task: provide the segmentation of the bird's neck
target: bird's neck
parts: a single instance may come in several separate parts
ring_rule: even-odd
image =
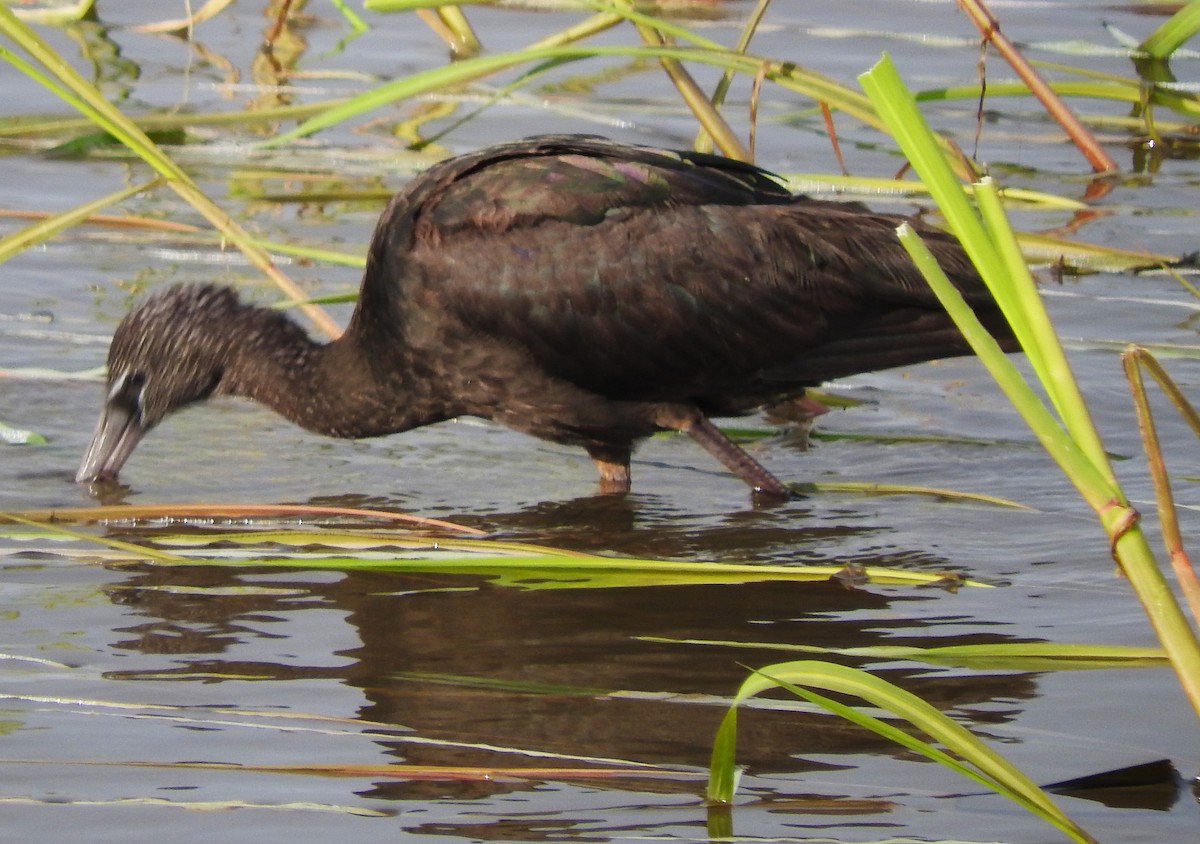
[[[250,307],[242,313],[242,326],[230,327],[225,336],[233,338],[219,392],[246,397],[263,404],[305,429],[330,436],[357,438],[394,433],[446,418],[442,404],[424,389],[414,388],[412,369],[402,342],[396,337],[383,348],[373,348],[355,324],[339,339],[325,344],[313,341],[298,325],[276,311]]]

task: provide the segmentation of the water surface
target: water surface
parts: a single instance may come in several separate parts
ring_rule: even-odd
[[[1153,644],[1145,617],[1111,563],[1100,529],[973,360],[956,360],[848,379],[831,388],[864,404],[822,418],[821,431],[975,437],[1005,444],[821,439],[805,450],[794,436],[767,437],[755,452],[784,479],[921,484],[1009,496],[1037,509],[1022,511],[910,498],[823,494],[762,510],[685,437],[654,438],[636,456],[634,495],[600,498],[586,456],[468,419],[373,442],[332,442],[306,433],[245,402],[219,401],[173,418],[145,442],[126,469],[127,502],[292,502],[386,507],[468,523],[498,537],[593,552],[670,559],[953,570],[997,587],[955,590],[780,583],[522,591],[477,577],[260,568],[113,566],[8,541],[0,567],[0,679],[5,830],[18,841],[58,840],[66,828],[95,841],[447,840],[693,840],[707,837],[702,772],[727,701],[751,667],[788,657],[777,651],[651,641],[693,639],[836,646],[1040,640]],[[985,672],[855,660],[929,700],[999,747],[1041,783],[1166,757],[1182,779],[1105,801],[1064,796],[1064,809],[1103,841],[1158,842],[1193,838],[1198,816],[1190,786],[1200,753],[1194,719],[1169,671]],[[891,745],[795,703],[745,713],[738,757],[748,768],[732,818],[734,833],[750,839],[1052,841],[1051,829],[976,787]],[[276,296],[236,254],[176,236],[156,242],[88,226],[16,257],[0,268],[0,367],[82,371],[101,366],[111,329],[134,300],[161,284],[203,280],[237,284],[264,301]],[[261,171],[291,166],[359,187],[401,187],[414,164],[386,127],[430,104],[386,108],[364,132],[332,131],[287,154],[252,154],[248,132],[199,128],[179,157],[224,207],[264,237],[361,251],[382,200],[283,202],[260,197],[304,187]],[[128,112],[229,110],[273,98],[257,49],[265,23],[259,4],[238,4],[196,30],[195,44],[126,28],[166,14],[161,3],[99,4],[99,22],[43,34]],[[1113,340],[1196,346],[1195,301],[1170,277],[1100,274],[1048,285],[1048,301],[1128,490],[1152,522],[1153,503]],[[762,54],[797,59],[848,84],[888,49],[913,88],[972,83],[979,53],[972,27],[948,2],[777,3],[755,45]],[[689,146],[695,124],[655,66],[605,74],[600,63],[559,70],[515,101],[498,103],[441,140],[450,153],[541,131],[597,132],[634,142]],[[0,448],[0,510],[89,505],[94,499],[70,482],[101,401],[97,380],[0,379],[0,420],[45,434],[47,446]],[[1150,156],[1125,129],[1099,129],[1125,171],[1074,237],[1176,255],[1195,249],[1195,159]],[[302,48],[290,99],[299,102],[357,92],[370,83],[335,71],[389,78],[443,64],[445,47],[411,16],[370,16],[374,29],[339,51],[348,31],[329,4],[310,4],[292,36]],[[1102,22],[1142,36],[1160,21],[1102,3],[996,3],[1005,31],[1034,57],[1130,76]],[[1085,162],[1029,100],[992,98],[978,152],[1005,184],[1082,197],[1089,181]],[[35,142],[7,143],[0,208],[59,211],[149,176],[121,154],[54,159]],[[834,173],[838,167],[812,103],[768,87],[759,113],[758,163],[788,173]],[[270,766],[602,767],[617,761],[669,766],[679,778],[402,778],[371,773],[337,777],[263,770]],[[564,26],[578,15],[468,9],[490,50],[513,49]],[[852,173],[890,177],[900,162],[879,135],[838,116],[841,145]],[[1160,419],[1184,506],[1196,506],[1194,439],[1171,414]],[[7,65],[0,67],[3,114],[66,113]],[[285,269],[316,294],[354,290],[356,270],[288,264]],[[975,102],[928,104],[930,120],[973,148]],[[202,222],[162,190],[124,205],[131,213]],[[730,4],[701,30],[726,44],[736,40],[744,4]],[[1069,211],[1016,210],[1017,225],[1039,231],[1073,223]],[[1195,394],[1200,369],[1182,357],[1167,363],[1185,391]],[[744,132],[748,88],[735,86],[729,114]],[[1085,114],[1121,116],[1126,106],[1080,101]],[[195,761],[257,768],[166,768]],[[1181,80],[1195,76],[1191,57],[1173,65]],[[874,197],[877,207],[910,211],[912,204]],[[988,79],[1012,77],[993,56]],[[472,103],[424,128],[442,129]],[[625,44],[637,36],[622,30],[603,39]],[[1104,47],[1084,54],[1065,42]],[[708,89],[716,73],[695,69]]]

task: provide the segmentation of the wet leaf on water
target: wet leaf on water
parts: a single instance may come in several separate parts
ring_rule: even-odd
[[[12,445],[45,445],[47,441],[44,436],[35,432],[10,426],[0,419],[0,442]]]

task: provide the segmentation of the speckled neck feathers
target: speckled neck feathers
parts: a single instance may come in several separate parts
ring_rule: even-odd
[[[110,351],[110,379],[127,372],[145,380],[142,404],[147,423],[154,424],[172,410],[213,395],[243,396],[262,403],[294,422],[314,432],[341,437],[365,437],[397,432],[430,421],[430,408],[412,408],[405,400],[406,373],[397,356],[398,338],[393,338],[393,352],[384,368],[363,351],[360,336],[352,331],[328,345],[316,342],[284,313],[241,303],[233,290],[205,284],[173,288],[144,302],[129,315],[116,334]]]

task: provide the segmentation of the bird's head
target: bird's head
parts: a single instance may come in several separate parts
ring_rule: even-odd
[[[128,314],[116,330],[109,350],[106,398],[99,422],[76,476],[76,482],[113,481],[141,438],[173,411],[212,396],[223,378],[229,334],[235,330],[235,316],[240,307],[235,293],[227,288],[205,285],[175,287],[141,303]]]

